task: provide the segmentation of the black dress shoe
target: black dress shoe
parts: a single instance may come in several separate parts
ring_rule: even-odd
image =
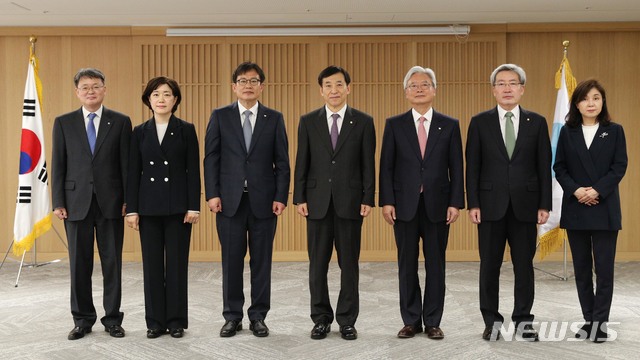
[[[176,338],[182,338],[184,334],[184,329],[182,328],[171,328],[169,332],[171,337]]]
[[[250,325],[250,329],[253,333],[254,336],[259,337],[265,337],[269,335],[269,329],[266,325],[264,321],[265,320],[252,320]]]
[[[239,320],[227,320],[223,326],[220,331],[220,337],[231,337],[236,335],[236,332],[242,330],[242,322]]]
[[[594,343],[602,343],[608,340],[608,333],[598,328],[595,333],[595,336],[591,338]]]
[[[76,340],[82,338],[87,334],[92,332],[91,328],[89,327],[80,327],[76,326],[69,332],[68,336],[68,340]]]
[[[319,322],[314,325],[314,326],[311,332],[311,339],[324,339],[331,330],[331,325],[323,322]]]
[[[108,325],[110,326],[105,326],[105,332],[109,333],[111,337],[119,338],[123,338],[125,335],[125,330],[119,325]]]
[[[398,333],[397,336],[399,338],[413,338],[416,334],[421,333],[423,332],[422,326],[405,325]]]
[[[341,337],[346,340],[353,340],[357,339],[357,331],[354,326],[349,325],[345,325],[340,327]]]
[[[575,337],[575,338],[580,339],[586,339],[590,338],[591,331],[592,329],[592,324],[589,322],[587,322],[581,326],[578,332],[576,332]]]
[[[524,324],[526,325],[516,327],[516,332],[520,335],[522,339],[528,341],[534,341],[532,342],[539,341],[539,339],[538,332],[535,330],[531,324]]]
[[[162,335],[166,333],[166,330],[164,329],[148,329],[147,332],[147,338],[154,339],[152,338],[157,338]]]
[[[492,327],[494,326],[486,326],[484,330],[482,337],[484,340],[491,341],[495,341],[499,340],[500,336],[500,330],[497,328]]]

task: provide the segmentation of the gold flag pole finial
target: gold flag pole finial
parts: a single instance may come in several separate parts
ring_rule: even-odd
[[[568,50],[569,44],[570,46],[570,41],[566,40],[565,40],[562,42],[564,55],[566,56]]]

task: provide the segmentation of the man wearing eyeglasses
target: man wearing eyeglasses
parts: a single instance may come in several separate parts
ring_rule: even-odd
[[[124,314],[120,311],[121,299],[121,275],[125,209],[124,190],[126,182],[130,140],[132,130],[130,117],[102,106],[106,91],[104,74],[97,69],[87,68],[78,71],[74,78],[75,93],[82,105],[81,109],[56,117],[53,128],[52,174],[52,201],[55,215],[64,222],[68,243],[71,280],[71,309],[75,326],[68,335],[69,340],[79,339],[91,332],[97,317],[92,297],[92,281],[94,249],[94,234],[97,243],[103,277],[103,303],[106,314],[100,319],[105,329],[113,337],[125,337],[125,331],[121,326]]]
[[[469,125],[466,148],[466,160],[467,202],[471,221],[478,226],[480,265],[480,308],[485,324],[483,339],[490,341],[498,340],[504,319],[498,310],[499,296],[499,277],[506,243],[508,242],[515,277],[514,294],[514,306],[511,318],[516,327],[517,334],[527,341],[538,341],[538,334],[532,325],[534,317],[531,313],[534,299],[534,281],[533,260],[536,250],[537,229],[535,224],[545,224],[552,206],[551,185],[551,150],[547,122],[543,116],[519,107],[519,102],[525,90],[526,74],[522,68],[513,64],[502,64],[494,70],[490,78],[497,107],[474,116]]]
[[[243,276],[244,260],[248,246],[250,255],[251,283],[251,303],[247,312],[251,330],[255,336],[264,337],[269,335],[269,330],[264,321],[270,308],[272,250],[276,229],[277,217],[283,213],[287,203],[290,179],[290,169],[288,151],[288,141],[282,114],[261,104],[258,100],[264,88],[265,73],[256,63],[244,62],[232,73],[232,89],[237,98],[236,102],[213,111],[206,132],[205,142],[204,177],[207,203],[211,211],[216,213],[216,225],[222,252],[223,290],[223,315],[225,322],[220,331],[220,337],[233,337],[242,327],[244,299],[243,288]]]
[[[464,207],[462,144],[458,120],[435,111],[432,106],[436,93],[436,76],[432,69],[415,66],[409,70],[404,79],[404,93],[412,108],[407,112],[387,119],[384,132],[380,162],[380,184],[379,201],[385,221],[393,226],[398,252],[400,311],[404,326],[396,336],[400,338],[411,338],[424,330],[429,339],[444,339],[444,332],[439,328],[443,313],[445,293],[445,256],[450,225],[458,219],[460,209]],[[420,239],[425,260],[426,278],[424,297],[422,297],[418,270]]]

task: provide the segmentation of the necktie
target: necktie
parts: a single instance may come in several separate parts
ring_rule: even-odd
[[[252,115],[251,111],[247,110],[243,112],[244,117],[243,130],[243,131],[247,153],[248,151],[250,146],[252,134],[252,129],[250,119],[251,113]]]
[[[94,120],[97,115],[94,113],[90,113],[88,116],[89,120],[87,128],[87,133],[90,149],[92,154],[94,153],[96,141],[96,130],[94,122]]]
[[[418,133],[418,137],[421,155],[423,159],[424,159],[427,140],[427,136],[426,131],[424,124],[427,118],[423,117],[419,117]]]
[[[506,122],[505,123],[505,143],[507,152],[510,159],[511,159],[515,146],[516,139],[515,134],[514,125],[512,120],[513,116],[514,116],[512,112],[507,112],[505,115]]]
[[[338,132],[338,126],[337,122],[340,116],[339,114],[335,113],[333,115],[332,113],[333,122],[331,128],[330,134],[332,146],[333,150],[335,150],[337,143],[339,133]]]

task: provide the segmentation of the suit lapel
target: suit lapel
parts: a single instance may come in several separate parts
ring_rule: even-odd
[[[442,132],[442,126],[443,121],[440,115],[434,109],[426,145],[424,161],[426,161],[432,152]]]
[[[500,121],[498,112],[496,107],[489,112],[487,120],[488,124],[487,125],[489,131],[493,136],[495,140],[497,148],[507,161],[509,161],[509,157],[506,148],[500,125]]]
[[[144,138],[146,139],[145,143],[149,145],[153,152],[155,152],[159,157],[164,157],[158,137],[156,122],[154,118],[146,123],[144,130]],[[169,132],[168,128],[162,143],[164,143]]]
[[[268,116],[265,112],[264,106],[260,103],[258,103],[258,110],[256,116],[255,124],[252,135],[251,140],[250,147],[248,153],[252,151],[261,134],[265,128],[268,120]]]
[[[514,149],[512,156],[512,160],[516,156],[520,149],[523,145],[522,144],[525,138],[531,134],[533,130],[529,114],[528,112],[520,107],[519,127],[518,132],[516,135],[516,141]],[[505,146],[505,152],[506,150],[506,144]]]
[[[89,145],[86,127],[84,120],[84,115],[81,108],[77,111],[76,111],[72,120],[71,126],[77,134],[77,137],[82,145],[81,145],[87,153],[91,156],[93,156]]]
[[[237,101],[230,105],[229,109],[230,113],[228,119],[231,123],[229,125],[233,132],[236,136],[241,145],[245,152],[247,152],[246,144],[245,144],[243,131],[242,126],[242,120],[240,115]]]
[[[407,138],[407,142],[419,160],[419,162],[423,160],[419,145],[415,123],[411,111],[408,111],[402,118],[400,122],[400,126],[404,133]]]
[[[594,164],[598,162],[598,157],[602,154],[602,150],[609,142],[609,133],[607,132],[608,128],[607,126],[599,126],[589,149],[589,153],[590,153]]]
[[[321,139],[321,143],[331,155],[334,151],[332,147],[330,135],[329,130],[327,124],[327,116],[326,111],[324,106],[318,110],[316,118],[311,121],[312,127],[318,135],[319,139]]]
[[[112,127],[113,120],[111,117],[111,112],[104,107],[102,113],[102,118],[100,119],[100,123],[95,147],[94,158],[98,153],[102,144],[103,144],[110,131]],[[87,142],[88,145],[88,139]]]
[[[568,128],[569,137],[577,153],[579,158],[591,180],[595,183],[598,179],[598,175],[592,158],[590,152],[587,148],[583,133],[581,127],[576,128]]]
[[[172,115],[169,121],[168,127],[162,142],[160,145],[160,149],[162,150],[163,155],[167,153],[173,146],[173,144],[176,140],[178,135],[180,135],[182,126],[178,119]]]

